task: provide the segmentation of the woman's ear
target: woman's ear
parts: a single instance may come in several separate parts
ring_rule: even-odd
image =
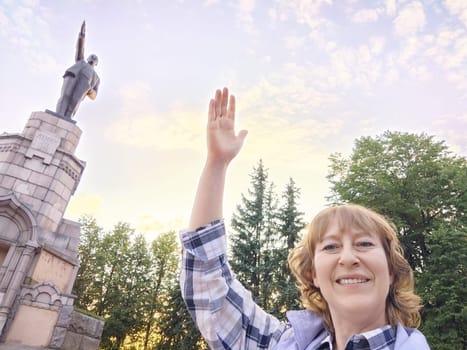
[[[314,269],[313,268],[312,275],[312,279],[313,285],[317,288],[319,288],[319,282]]]

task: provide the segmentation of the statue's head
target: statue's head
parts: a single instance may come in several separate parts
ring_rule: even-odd
[[[90,65],[95,66],[97,66],[98,62],[98,58],[97,55],[93,54],[92,54],[88,57],[87,61]]]

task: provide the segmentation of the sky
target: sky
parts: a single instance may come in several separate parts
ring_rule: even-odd
[[[92,0],[82,1],[0,0],[0,132],[20,133],[33,111],[55,110],[65,69],[74,64],[75,44],[82,21],[86,21],[85,56],[95,53],[100,58],[96,70],[101,80],[97,100],[84,99],[74,119],[83,133],[75,155],[87,164],[80,183],[64,215],[73,221],[85,214],[93,215],[102,227],[110,230],[117,222],[126,222],[149,238],[171,229],[178,231],[187,225],[197,183],[206,155],[204,130],[209,100],[216,89],[227,86],[237,99],[237,128],[250,131],[244,147],[229,169],[225,195],[224,216],[227,222],[249,188],[251,171],[261,158],[278,193],[282,193],[291,176],[301,190],[300,207],[307,221],[327,204],[330,186],[326,179],[329,163],[328,158],[331,153],[351,154],[355,139],[364,136],[377,136],[388,130],[434,135],[437,140],[444,140],[454,154],[467,156],[467,1],[463,0],[158,0]]]

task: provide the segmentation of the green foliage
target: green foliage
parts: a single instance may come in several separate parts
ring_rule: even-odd
[[[467,240],[466,227],[454,222],[445,224],[433,232],[427,243],[430,253],[425,271],[417,277],[417,289],[424,301],[423,315],[424,321],[422,328],[428,339],[430,344],[433,349],[447,350],[467,347],[467,330],[465,326],[467,322],[467,295],[465,291],[467,284],[467,273],[465,265],[467,261]]]
[[[169,300],[171,296],[178,288],[178,247],[175,232],[171,231],[160,235],[151,244],[152,267],[151,274],[152,277],[148,283],[148,293],[145,306],[144,331],[142,334],[143,342],[143,350],[150,349],[154,346],[164,341],[165,337],[164,333],[171,327],[165,322],[161,321],[161,315],[165,313],[171,313],[173,310],[169,308]],[[156,340],[151,341],[152,335],[157,333],[159,335]]]
[[[112,232],[104,236],[102,242],[103,255],[105,259],[104,267],[101,271],[99,282],[101,289],[101,297],[96,304],[96,312],[107,319],[103,330],[102,347],[106,349],[120,349],[127,335],[138,332],[142,326],[141,316],[143,312],[144,298],[147,286],[150,264],[150,259],[145,240],[142,236],[138,236],[132,240],[133,230],[125,223],[119,223],[114,228]]]
[[[130,348],[147,350],[153,348],[161,338],[157,333],[162,333],[166,326],[157,321],[162,311],[164,312],[171,294],[177,289],[178,257],[178,249],[175,232],[162,234],[152,242],[150,247],[142,235],[134,235],[133,229],[124,223],[117,224],[111,232],[104,233],[92,217],[84,217],[80,219],[82,235],[79,250],[81,264],[73,291],[77,296],[76,305],[103,318],[105,322],[101,343],[101,349],[122,349],[125,341],[138,345],[130,345]]]
[[[230,263],[237,277],[252,293],[253,297],[260,306],[279,317],[284,317],[285,310],[299,307],[299,295],[288,267],[287,260],[289,250],[298,241],[300,232],[304,226],[301,212],[297,209],[299,194],[299,190],[291,178],[282,197],[284,203],[280,207],[274,189],[274,185],[268,181],[268,172],[261,160],[251,173],[251,187],[248,191],[247,196],[242,195],[242,201],[233,215],[231,226],[233,231],[230,236],[232,253]]]
[[[181,295],[180,286],[178,282],[171,291],[164,306],[158,314],[158,321],[160,324],[159,340],[155,345],[154,350],[190,349],[208,350],[208,347],[189,314]]]
[[[248,189],[248,197],[242,194],[242,205],[237,205],[237,212],[233,214],[232,223],[233,232],[230,236],[232,243],[232,251],[231,264],[233,269],[237,275],[238,279],[250,289],[254,298],[259,301],[262,306],[266,308],[265,302],[271,293],[263,294],[268,290],[267,285],[270,280],[265,278],[269,271],[264,263],[270,259],[271,252],[269,246],[275,232],[273,214],[276,210],[275,201],[273,197],[272,184],[268,184],[268,177],[267,170],[260,159],[258,166],[254,168],[251,177],[251,183],[252,189]]]
[[[290,270],[287,262],[288,254],[291,249],[295,247],[301,238],[300,233],[306,225],[303,219],[303,213],[298,210],[298,201],[300,197],[300,190],[296,186],[294,181],[291,177],[282,195],[283,205],[279,208],[278,217],[278,230],[280,243],[279,247],[275,250],[276,259],[279,263],[279,267],[275,274],[275,284],[279,292],[275,303],[273,313],[279,316],[287,310],[301,308],[300,295],[298,288],[296,287],[295,280]]]
[[[96,288],[95,283],[95,276],[96,268],[101,265],[99,257],[100,251],[99,247],[101,236],[102,228],[98,226],[94,218],[87,216],[80,218],[81,230],[80,243],[78,253],[80,261],[80,267],[73,289],[73,294],[78,295],[74,306],[87,311],[99,297],[99,293]]]
[[[423,270],[428,253],[425,238],[437,224],[447,219],[461,219],[465,214],[467,198],[466,188],[467,176],[465,158],[451,156],[444,142],[435,142],[432,136],[393,132],[386,132],[382,135],[374,138],[364,137],[356,140],[352,155],[348,159],[334,153],[330,158],[331,163],[328,178],[332,186],[332,195],[328,198],[334,203],[345,203],[350,202],[365,205],[389,217],[399,229],[400,236],[408,261],[414,269]]]

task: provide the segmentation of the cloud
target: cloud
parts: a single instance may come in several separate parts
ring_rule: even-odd
[[[369,43],[370,41],[369,48],[371,53],[375,55],[378,55],[382,53],[385,45],[385,39],[386,38],[382,37],[372,36],[374,37],[370,37]]]
[[[140,80],[132,81],[122,84],[118,92],[123,105],[124,110],[135,111],[135,109],[147,109],[150,102],[150,98],[152,91],[152,85],[148,82]]]
[[[129,146],[146,147],[163,150],[191,149],[193,142],[200,144],[203,142],[202,132],[204,124],[203,117],[205,113],[195,113],[189,109],[178,109],[176,108],[166,114],[158,115],[151,113],[135,115],[134,114],[118,118],[106,131],[106,137],[113,142],[119,144]]]
[[[269,12],[273,20],[280,18],[283,22],[291,17],[299,23],[308,25],[311,29],[316,29],[321,26],[322,26],[329,22],[320,15],[321,9],[326,5],[331,5],[333,1],[331,0],[278,0]]]
[[[238,0],[237,7],[237,19],[242,27],[246,32],[254,35],[257,31],[255,27],[253,16],[252,14],[255,8],[256,4],[256,0]]]
[[[402,47],[399,53],[399,59],[398,63],[405,65],[411,63],[412,58],[420,58],[420,52],[424,52],[422,50],[423,45],[423,41],[418,38],[414,37],[409,37],[408,39],[402,42]]]
[[[445,0],[444,3],[447,8],[453,15],[458,17],[464,24],[465,27],[467,27],[467,2],[464,0]]]
[[[8,12],[3,12],[0,7],[0,36],[5,37],[11,49],[9,50],[15,52],[16,56],[25,62],[27,68],[34,72],[45,73],[60,71],[61,69],[53,56],[47,53],[50,46],[53,42],[50,32],[50,28],[48,24],[48,19],[50,16],[49,10],[40,6],[39,1],[26,1],[10,2]]]
[[[275,167],[280,167],[285,164],[294,163],[298,163],[324,151],[322,145],[325,138],[336,137],[341,130],[343,124],[341,120],[334,119],[322,121],[315,119],[311,116],[302,120],[292,121],[284,117],[283,118],[273,115],[262,115],[259,110],[257,114],[250,114],[248,120],[243,122],[249,133],[246,149],[253,160],[261,157],[268,160],[268,163]],[[295,168],[292,165],[290,169]]]
[[[445,140],[446,144],[452,152],[458,155],[467,156],[467,133],[461,131],[463,130],[467,130],[467,113],[463,114],[450,114],[442,116],[437,119],[432,121],[431,126],[434,128],[432,133],[437,134],[438,138]]]
[[[241,158],[249,164],[256,162],[261,157],[267,159],[271,166],[281,167],[289,161],[294,161],[299,168],[304,158],[315,157],[325,143],[326,138],[336,136],[342,127],[342,121],[330,117],[322,121],[313,112],[326,104],[331,104],[334,96],[319,91],[308,82],[309,76],[304,74],[307,68],[290,65],[281,73],[288,77],[285,81],[276,76],[260,80],[255,84],[235,92],[238,97],[237,108],[237,129],[248,129],[250,133]],[[205,134],[205,102],[198,106],[191,106],[180,104],[163,113],[158,112],[144,101],[150,100],[152,93],[144,82],[135,82],[121,95],[125,106],[137,105],[145,105],[147,110],[129,114],[122,113],[108,128],[105,133],[106,138],[117,144],[138,148],[145,148],[164,151],[189,150],[191,154],[204,152]],[[178,159],[173,161],[181,165],[186,161]]]
[[[394,27],[396,34],[403,37],[413,35],[423,30],[425,26],[426,22],[426,18],[423,6],[420,2],[414,1],[402,8],[398,15],[394,20]]]
[[[461,94],[460,93],[459,99],[462,101],[467,101],[467,82],[465,78],[467,75],[467,70],[466,68],[456,71],[449,72],[448,77],[447,75],[448,80],[454,83]]]
[[[267,80],[263,80],[245,90],[240,92],[241,99],[237,103],[241,127],[249,130],[247,145],[248,152],[256,159],[262,157],[270,160],[276,164],[282,164],[289,162],[299,162],[320,150],[325,139],[337,135],[342,126],[342,122],[336,118],[329,118],[324,121],[320,119],[315,111],[325,102],[327,97],[313,89],[311,85],[307,87],[303,86],[304,82],[296,76],[288,81],[274,82]]]
[[[238,202],[238,194],[247,190],[249,179],[247,175],[259,158],[263,158],[267,167],[271,168],[272,179],[281,186],[291,176],[302,184],[307,182],[308,188],[302,192],[308,197],[323,198],[317,189],[324,181],[324,174],[327,164],[328,151],[325,146],[328,139],[336,138],[343,126],[343,122],[337,118],[329,117],[322,121],[314,111],[329,103],[335,96],[318,90],[307,80],[312,78],[305,67],[290,64],[284,66],[282,71],[267,78],[262,79],[255,84],[235,91],[237,97],[237,129],[249,129],[249,134],[241,155],[232,170],[230,177],[237,179],[226,191],[225,213],[228,218],[234,208],[234,202]],[[204,132],[205,104],[198,106],[190,106],[178,104],[165,113],[153,112],[157,109],[147,107],[145,114],[142,109],[139,114],[126,115],[122,114],[107,130],[107,137],[120,144],[137,147],[146,147],[165,151],[178,149],[189,150],[191,155],[204,151],[205,136]],[[125,105],[140,104],[146,105],[145,100],[156,100],[144,82],[135,82],[129,90],[122,96]],[[195,180],[199,174],[194,162],[182,175],[178,170],[177,164],[188,164],[186,159],[176,156],[169,164],[165,163],[172,175],[165,186],[170,188],[176,180],[177,176]],[[136,230],[151,233],[167,228],[181,229],[182,219],[166,219],[174,221],[172,225],[161,225],[159,216],[158,221],[151,219],[152,214],[148,214],[146,219],[138,217],[135,221],[140,223]],[[154,181],[154,176],[162,176],[161,170],[149,170],[150,165],[146,165],[144,172]],[[163,209],[153,208],[154,204],[148,203],[145,207],[150,211],[162,215]],[[191,201],[190,190],[182,190],[179,183],[174,188],[190,197],[187,202]],[[309,171],[309,163],[315,164],[316,170]],[[145,184],[146,178],[140,176],[138,181]],[[287,77],[284,81],[280,76]]]
[[[386,0],[385,5],[385,10],[387,15],[392,17],[393,16],[395,15],[397,8],[396,4],[396,0]]]
[[[461,29],[444,28],[440,31],[433,34],[421,36],[417,38],[411,37],[404,42],[404,46],[400,53],[400,64],[410,71],[420,70],[420,66],[425,66],[426,74],[422,74],[425,78],[429,73],[429,65],[433,63],[444,71],[449,80],[456,82],[460,90],[465,91],[467,87],[464,82],[465,78],[465,63],[467,60],[467,33]]]
[[[362,23],[375,22],[378,20],[381,10],[379,9],[362,9],[354,13],[352,17],[352,21],[356,23]]]
[[[459,39],[455,41],[451,55],[448,56],[447,66],[451,68],[456,68],[465,67],[465,64],[467,60],[467,35],[463,34]]]
[[[215,5],[219,3],[221,1],[219,0],[205,0],[203,4],[203,6],[206,6],[207,7]]]
[[[369,91],[374,83],[378,81],[383,75],[384,62],[379,56],[385,41],[380,38],[372,37],[368,46],[367,44],[356,47],[346,47],[336,46],[336,48],[329,52],[330,58],[328,66],[324,67],[318,76],[322,81],[327,83],[329,88],[339,89],[339,90],[359,87]]]
[[[8,18],[3,12],[1,8],[0,9],[0,35],[5,36],[8,28],[9,23],[9,19]]]
[[[286,49],[290,50],[294,50],[302,48],[305,42],[305,37],[293,36],[289,36],[285,38],[285,45]]]
[[[326,92],[325,86],[317,79],[316,75],[319,69],[315,70],[306,66],[301,66],[294,63],[284,64],[282,69],[269,77],[261,80],[241,93],[243,104],[239,105],[240,110],[245,109],[246,112],[255,112],[259,108],[263,114],[285,116],[292,118],[298,118],[303,117],[310,111],[314,111],[326,105],[328,105],[336,101],[334,93]]]
[[[108,139],[117,144],[163,150],[191,148],[194,141],[202,140],[205,110],[196,107],[183,105],[174,105],[166,112],[158,112],[152,101],[158,99],[153,97],[153,93],[150,83],[142,81],[134,81],[123,84],[123,88],[119,92],[122,109],[120,114],[107,129],[105,134]]]

